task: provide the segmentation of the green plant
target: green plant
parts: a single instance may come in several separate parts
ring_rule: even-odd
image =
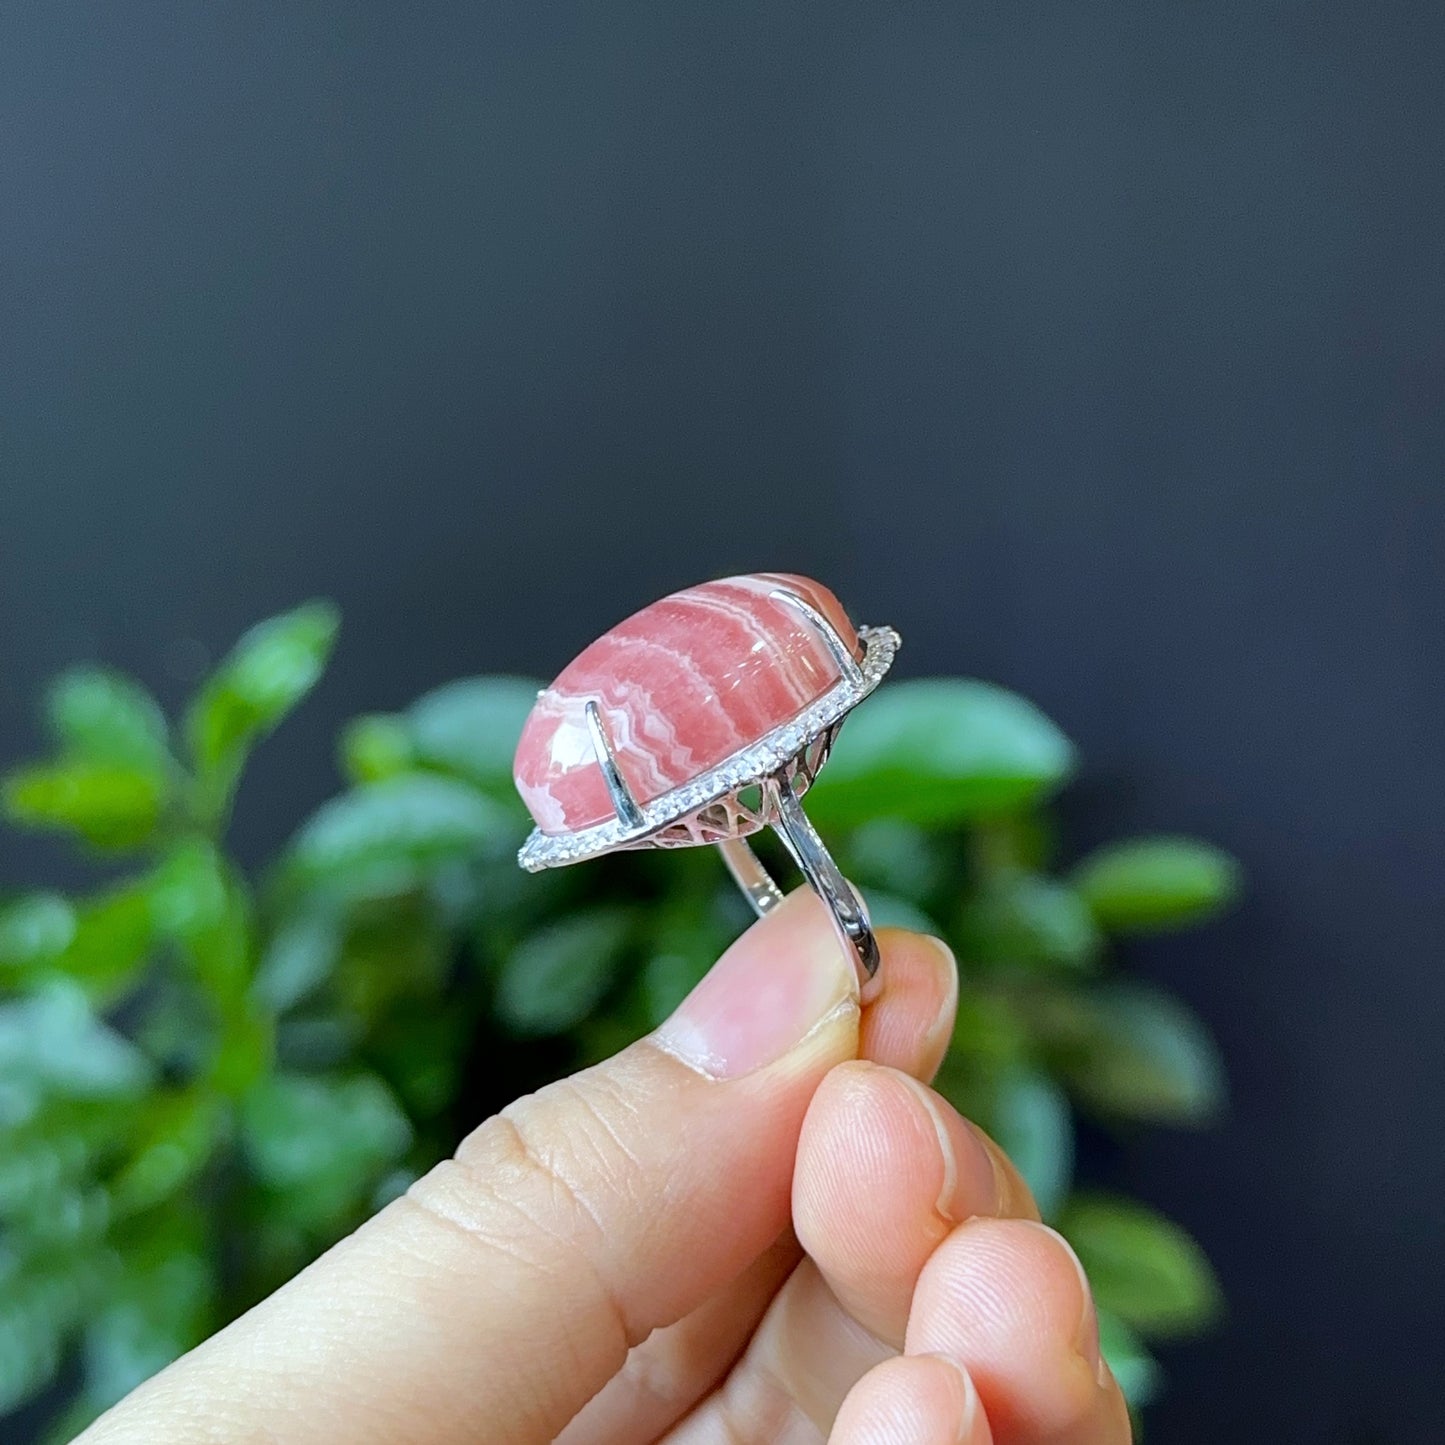
[[[610,1053],[663,1018],[746,921],[745,909],[710,852],[632,855],[530,878],[513,861],[527,821],[510,783],[510,753],[536,684],[484,677],[442,686],[400,714],[361,718],[344,730],[339,755],[349,787],[308,819],[262,879],[248,879],[224,847],[231,805],[250,750],[307,694],[324,670],[338,627],[332,608],[315,602],[253,628],[198,691],[175,730],[139,684],[102,668],[79,668],[53,684],[44,710],[51,755],[8,774],[2,799],[12,823],[69,834],[119,868],[87,896],[33,891],[0,904],[0,1414],[40,1391],[69,1357],[81,1360],[81,1395],[54,1428],[58,1439],[277,1284],[441,1156],[483,1111],[559,1073]],[[1107,937],[1195,923],[1224,906],[1236,889],[1236,867],[1215,849],[1180,838],[1144,839],[1102,850],[1058,875],[1046,803],[1072,772],[1073,749],[1054,725],[1023,699],[978,681],[894,682],[853,718],[809,804],[850,874],[865,886],[878,920],[936,931],[956,944],[964,977],[956,1038],[939,1086],[1013,1152],[1049,1216],[1069,1233],[1095,1278],[1107,1352],[1136,1404],[1148,1397],[1158,1373],[1143,1341],[1205,1326],[1219,1305],[1210,1268],[1184,1232],[1139,1204],[1073,1191],[1074,1109],[1107,1121],[1202,1125],[1221,1107],[1222,1072],[1207,1034],[1178,1001],[1108,970]]]

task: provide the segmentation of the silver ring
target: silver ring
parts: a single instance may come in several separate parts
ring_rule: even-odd
[[[748,844],[748,836],[771,826],[825,905],[865,987],[878,975],[879,953],[865,904],[841,873],[803,809],[801,800],[819,774],[846,715],[875,689],[893,662],[901,640],[889,627],[854,628],[830,592],[805,578],[753,573],[684,590],[641,610],[593,643],[541,693],[523,731],[515,766],[517,785],[537,824],[518,855],[521,866],[532,872],[622,850],[716,844],[738,886],[761,917],[784,897]]]

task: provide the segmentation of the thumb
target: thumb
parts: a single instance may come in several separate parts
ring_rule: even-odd
[[[94,1426],[87,1442],[233,1437],[333,1442],[343,1421],[348,1441],[550,1440],[623,1364],[630,1347],[689,1312],[757,1257],[787,1226],[793,1161],[803,1116],[817,1083],[832,1065],[857,1053],[859,1011],[854,971],[817,900],[804,890],[739,939],[666,1024],[615,1058],[516,1103],[472,1133],[455,1155],[267,1301],[151,1382]]]

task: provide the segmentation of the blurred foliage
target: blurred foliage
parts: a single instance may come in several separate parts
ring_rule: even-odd
[[[67,834],[107,863],[107,881],[83,897],[42,890],[0,901],[0,1415],[20,1405],[77,1362],[80,1396],[54,1428],[58,1440],[285,1279],[442,1156],[481,1113],[563,1072],[605,1056],[659,1022],[747,921],[746,907],[709,853],[636,854],[530,878],[513,861],[528,824],[510,781],[511,752],[537,684],[514,678],[475,678],[440,687],[398,715],[362,717],[343,730],[339,754],[348,789],[316,811],[261,879],[248,878],[226,852],[227,822],[249,753],[318,682],[337,634],[335,610],[315,602],[253,628],[200,688],[175,729],[139,684],[104,668],[77,668],[55,681],[44,707],[49,755],[8,773],[2,803],[12,824]],[[1075,766],[1070,742],[1028,701],[979,681],[891,683],[852,719],[809,803],[849,875],[865,887],[879,921],[937,931],[957,947],[963,982],[955,1041],[938,1086],[1013,1153],[1048,1216],[1070,1235],[1096,1284],[1105,1347],[1136,1406],[1159,1380],[1147,1341],[1204,1327],[1219,1310],[1218,1290],[1200,1250],[1178,1227],[1134,1202],[1073,1191],[1075,1112],[1110,1126],[1207,1124],[1223,1104],[1223,1072],[1206,1030],[1177,999],[1109,972],[1109,937],[1195,924],[1226,906],[1239,886],[1235,864],[1211,846],[1181,838],[1146,838],[1104,848],[1058,873],[1048,803]]]

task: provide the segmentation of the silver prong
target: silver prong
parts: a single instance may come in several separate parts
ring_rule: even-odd
[[[844,677],[853,688],[863,686],[864,678],[858,661],[840,634],[825,615],[799,594],[785,588],[773,588],[769,597],[792,608],[805,618],[824,641]]]
[[[603,775],[616,814],[620,822],[629,829],[640,828],[645,820],[642,812],[619,768],[603,722],[599,705],[590,699],[585,705],[586,720],[595,756]]]

